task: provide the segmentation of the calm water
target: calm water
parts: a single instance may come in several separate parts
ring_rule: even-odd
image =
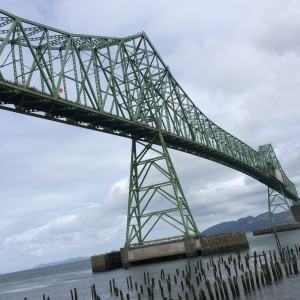
[[[98,294],[100,294],[101,300],[106,299],[121,299],[111,295],[109,289],[109,281],[114,278],[119,289],[122,289],[124,294],[130,293],[130,299],[137,299],[136,291],[127,289],[126,277],[132,276],[133,282],[137,282],[138,286],[144,283],[144,272],[148,270],[150,277],[156,278],[156,283],[160,276],[160,272],[162,268],[171,275],[171,279],[175,275],[176,269],[185,270],[188,260],[193,270],[199,257],[197,258],[179,260],[133,267],[127,270],[119,269],[103,273],[92,274],[91,269],[90,260],[47,267],[0,275],[0,300],[22,300],[26,297],[29,300],[43,300],[43,294],[53,300],[58,300],[62,299],[71,300],[70,289],[77,288],[78,296],[78,300],[91,300],[91,285],[95,282]],[[239,299],[284,299],[292,300],[300,299],[300,276],[291,276],[288,280],[284,274],[284,279],[256,291],[245,297],[241,286],[240,285],[241,296]],[[254,237],[249,233],[250,255],[255,251],[261,254],[263,250],[276,250],[276,244],[273,235],[269,235]],[[296,244],[300,245],[300,230],[280,233],[279,234],[282,247],[292,247]],[[176,285],[172,283],[173,288],[172,291],[173,299],[178,299],[177,293],[181,291],[176,289]],[[161,299],[160,291],[156,284],[154,299]],[[209,259],[209,257],[200,257],[205,266]],[[148,299],[145,292],[143,299]],[[298,266],[300,266],[299,256],[298,258]],[[225,253],[222,257],[228,257]],[[212,277],[211,283],[215,282]]]

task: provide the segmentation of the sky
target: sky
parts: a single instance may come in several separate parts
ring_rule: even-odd
[[[231,0],[226,1],[218,0],[213,1],[193,0],[186,1],[170,0],[137,1],[67,0],[2,0],[0,8],[18,16],[73,33],[122,37],[145,31],[179,84],[203,113],[212,121],[256,150],[261,145],[271,143],[285,172],[300,193],[300,107],[299,103],[300,89],[300,1],[254,0],[249,1]],[[37,265],[81,256],[86,257],[119,249],[124,246],[126,224],[131,141],[124,138],[0,110],[0,274],[30,268]],[[255,216],[267,211],[267,187],[261,183],[244,174],[202,158],[170,150],[170,154],[195,220],[200,231],[220,222],[234,220],[251,215]]]

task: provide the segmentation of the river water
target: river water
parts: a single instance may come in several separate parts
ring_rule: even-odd
[[[178,292],[185,300],[180,284],[175,285],[173,278],[176,273],[176,269],[181,271],[186,270],[188,263],[193,270],[200,258],[205,267],[211,258],[202,256],[194,258],[177,260],[144,265],[132,267],[127,270],[122,269],[118,269],[106,272],[93,274],[91,270],[90,260],[85,260],[78,262],[68,263],[54,266],[39,268],[6,274],[0,275],[0,300],[37,300],[42,300],[44,295],[52,300],[72,300],[70,290],[76,288],[78,296],[78,300],[91,300],[91,285],[95,283],[98,295],[103,299],[121,299],[110,292],[109,280],[114,279],[118,288],[123,291],[124,297],[126,300],[125,294],[129,294],[131,299],[138,299],[137,292],[133,289],[128,288],[126,277],[131,276],[133,282],[137,284],[139,288],[143,283],[144,289],[148,289],[144,283],[144,272],[148,273],[150,280],[155,277],[156,287],[154,290],[154,299],[162,299],[161,294],[157,283],[161,275],[161,269],[172,278],[172,285],[171,298],[178,299]],[[240,285],[241,295],[238,299],[280,299],[293,300],[300,299],[300,290],[299,286],[300,280],[300,275],[291,275],[288,279],[285,275],[283,279],[259,289],[256,288],[251,294],[245,295]],[[242,256],[249,252],[250,256],[256,251],[261,254],[264,251],[277,250],[274,235],[268,235],[253,237],[252,234],[247,234],[250,246],[249,250],[240,254]],[[278,233],[282,247],[295,247],[295,244],[300,245],[300,230]],[[214,281],[213,275],[208,273],[207,278],[211,280],[212,285]],[[148,299],[147,291],[143,292],[142,299]],[[204,288],[203,280],[196,289]],[[229,254],[221,254],[225,259],[229,257]],[[300,257],[298,255],[298,266],[300,267]],[[213,258],[217,261],[218,255]],[[184,278],[179,279],[178,275],[178,281]]]

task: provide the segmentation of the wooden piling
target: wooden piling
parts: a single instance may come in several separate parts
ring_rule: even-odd
[[[237,278],[236,276],[233,276],[233,281],[236,293],[237,296],[240,296],[240,292],[238,283]]]
[[[206,294],[204,290],[203,291],[202,287],[200,291],[201,297],[203,300],[207,300]]]
[[[218,290],[218,286],[215,280],[214,285],[214,286],[216,297],[217,300],[220,300],[219,291]]]
[[[222,282],[217,276],[217,281],[220,294],[222,300],[225,300],[225,297],[222,284]]]
[[[210,299],[210,300],[214,300],[214,296],[212,290],[209,280],[207,280],[206,283],[206,285]]]
[[[273,263],[273,259],[270,263],[271,268],[274,280],[275,281],[279,280],[278,279],[278,277]]]
[[[198,298],[196,292],[196,291],[193,285],[191,285],[192,295],[193,295],[193,299],[197,299]]]
[[[147,281],[149,285],[150,283],[150,278],[149,271],[147,271]]]
[[[292,269],[291,263],[291,259],[289,257],[288,262],[288,267],[290,275],[292,275],[293,274]]]
[[[261,277],[261,280],[262,286],[265,286],[265,281],[263,272],[262,269],[260,273]]]
[[[255,286],[254,282],[253,273],[251,269],[249,269],[249,274],[251,286],[252,290],[255,290]]]
[[[148,297],[152,298],[152,289],[149,287],[147,287]]]
[[[225,296],[225,299],[227,300],[231,299],[229,297],[228,289],[225,281],[223,280],[222,279],[222,283]]]
[[[290,274],[288,268],[285,257],[283,257],[283,261],[284,267],[286,274],[286,275],[288,278]]]
[[[255,265],[255,276],[256,284],[257,288],[260,288],[259,273],[258,272],[257,265]]]
[[[251,287],[249,274],[246,270],[245,275],[245,279],[248,292],[251,293]]]
[[[161,285],[160,290],[162,298],[164,298],[164,290],[162,286]]]
[[[165,279],[165,274],[163,269],[161,269],[161,279]]]
[[[190,300],[189,295],[186,291],[185,294],[185,300]]]
[[[292,263],[295,276],[296,275],[300,274],[299,273],[298,268],[296,255],[293,255],[292,258]]]
[[[247,287],[244,275],[242,273],[241,278],[244,291],[245,294],[249,294],[248,293]]]
[[[236,293],[233,282],[231,278],[232,277],[228,277],[228,280],[230,288],[233,298],[237,297],[236,296]]]
[[[279,262],[278,261],[275,263],[276,269],[277,267],[277,271],[278,273],[280,278],[284,278],[283,277],[282,269]]]
[[[74,296],[75,300],[78,300],[77,291],[76,287],[75,289],[74,287]]]

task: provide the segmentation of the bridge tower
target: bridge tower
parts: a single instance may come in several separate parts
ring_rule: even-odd
[[[286,176],[277,158],[273,148],[271,144],[267,144],[259,147],[258,151],[266,161],[267,170],[266,170],[276,183],[276,189],[272,188],[268,185],[268,203],[269,225],[271,228],[274,224],[273,219],[273,214],[280,211],[288,211],[293,222],[296,222],[293,214],[291,210],[291,202],[286,196],[284,191],[282,187],[286,182]]]
[[[275,190],[268,187],[268,206],[269,222],[269,226],[273,226],[274,225],[273,220],[273,215],[276,211],[279,212],[278,210],[288,211],[290,215],[291,219],[294,223],[296,222],[293,214],[291,210],[291,205],[290,201],[286,198],[284,192],[280,193]],[[281,189],[281,187],[278,188]]]
[[[186,237],[199,234],[198,229],[193,217],[171,159],[160,129],[157,134],[152,140],[148,141],[132,140],[131,164],[129,189],[128,210],[125,247],[147,244],[153,242],[170,240],[170,239]]]

